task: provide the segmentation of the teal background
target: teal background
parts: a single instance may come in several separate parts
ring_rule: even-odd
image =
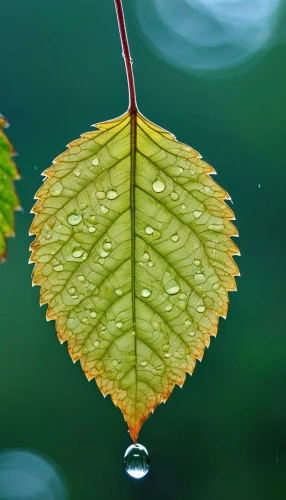
[[[65,145],[90,128],[90,124],[118,116],[127,109],[127,90],[113,1],[75,0],[0,0],[1,29],[0,44],[0,111],[10,120],[9,136],[19,154],[16,160],[22,176],[17,186],[24,211],[16,214],[16,238],[8,241],[9,259],[0,269],[1,294],[0,307],[1,348],[0,353],[0,449],[25,448],[50,457],[62,470],[67,486],[69,500],[155,499],[206,500],[283,500],[286,496],[286,432],[285,363],[286,341],[285,314],[285,232],[286,45],[275,46],[254,64],[235,76],[212,79],[191,75],[166,64],[149,49],[139,28],[134,1],[125,0],[125,6],[136,79],[139,108],[149,119],[173,132],[180,139],[196,148],[218,171],[217,181],[232,195],[240,236],[238,242],[242,255],[238,262],[241,269],[237,293],[231,293],[231,304],[227,321],[221,320],[218,336],[182,390],[177,387],[165,406],[161,405],[143,426],[139,441],[148,448],[152,460],[150,472],[144,480],[136,481],[126,476],[122,464],[124,452],[130,441],[121,413],[112,404],[110,398],[103,399],[94,382],[87,383],[79,364],[73,365],[65,347],[58,342],[53,322],[45,321],[45,307],[39,308],[39,287],[31,288],[31,268],[28,264],[30,239],[28,235],[34,194],[42,182],[41,173],[65,149]]]

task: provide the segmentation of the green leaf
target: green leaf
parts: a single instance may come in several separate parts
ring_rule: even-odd
[[[14,149],[5,135],[3,130],[8,124],[4,117],[0,113],[0,262],[6,259],[6,243],[5,238],[7,237],[14,236],[14,210],[19,209],[19,201],[16,194],[13,183],[14,180],[19,179],[19,175],[16,167],[12,159],[14,153]]]
[[[228,291],[237,289],[234,278],[239,272],[232,256],[240,253],[230,237],[238,234],[230,220],[235,216],[225,201],[229,195],[209,177],[214,171],[194,149],[177,141],[173,135],[150,122],[138,112],[128,112],[117,119],[98,124],[98,131],[87,133],[70,145],[68,150],[56,159],[52,167],[45,171],[46,180],[35,196],[38,200],[33,210],[36,214],[30,230],[36,237],[31,246],[34,284],[41,285],[41,303],[48,303],[47,318],[56,320],[57,333],[61,342],[67,341],[70,354],[74,361],[79,360],[88,379],[95,379],[102,393],[111,396],[114,403],[122,410],[132,438],[136,440],[142,424],[159,403],[166,401],[176,384],[182,386],[187,373],[192,373],[197,359],[201,360],[212,335],[216,335],[220,316],[226,317],[228,306]]]

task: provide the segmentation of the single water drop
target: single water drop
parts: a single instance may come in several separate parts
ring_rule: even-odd
[[[197,259],[198,260],[194,260],[194,264],[197,266],[199,266],[201,263],[201,261]]]
[[[220,288],[220,284],[217,282],[218,283],[214,283],[212,287],[214,291],[215,290],[218,290]]]
[[[81,203],[79,206],[79,207],[81,210],[85,210],[87,207],[88,206],[84,203]]]
[[[86,281],[85,280],[85,277],[83,275],[79,275],[77,278],[77,281],[82,282]]]
[[[151,293],[151,291],[147,289],[143,289],[141,293],[141,294],[143,298],[147,298],[150,297]]]
[[[173,201],[174,201],[178,200],[179,196],[178,193],[174,192],[172,192],[170,196]]]
[[[70,225],[75,226],[79,224],[82,220],[82,216],[78,214],[72,213],[67,216],[67,221]]]
[[[178,284],[175,280],[170,280],[169,282],[164,285],[165,290],[169,295],[173,295],[177,294],[180,290],[180,286]]]
[[[112,190],[110,191],[108,191],[107,194],[107,198],[111,200],[113,200],[117,198],[118,194],[116,191]]]
[[[50,188],[50,192],[52,196],[60,196],[61,192],[62,194],[63,189],[62,185],[58,183],[55,184],[55,185]]]
[[[94,233],[96,230],[97,229],[93,226],[89,227],[89,230],[88,230],[90,233]]]
[[[188,335],[193,337],[194,335],[195,337],[195,332],[194,331],[190,331],[189,333],[188,331]]]
[[[99,159],[98,158],[94,158],[92,161],[92,163],[94,166],[98,166],[99,164]]]
[[[107,214],[109,210],[108,208],[103,205],[100,205],[100,209],[103,214]]]
[[[51,239],[52,237],[51,233],[46,233],[46,236],[45,236],[47,240]]]
[[[122,322],[118,322],[117,321],[116,326],[118,329],[122,328],[123,324]]]
[[[105,258],[110,254],[104,250],[101,250],[100,253],[100,257]]]
[[[201,282],[205,280],[205,277],[203,273],[199,273],[201,272],[199,270],[195,275],[195,280]]]
[[[86,251],[84,254],[83,252],[82,259],[81,257],[82,261],[85,261],[87,259],[88,255],[88,254]]]
[[[145,447],[137,443],[137,444],[130,446],[126,451],[124,457],[124,466],[126,471],[130,476],[134,478],[139,479],[143,477],[148,473],[150,466],[150,461],[147,450]]]
[[[90,313],[90,317],[93,319],[95,319],[97,315],[98,314],[94,311],[91,311]]]
[[[202,214],[202,212],[200,211],[196,211],[195,210],[194,215],[195,218],[199,218]]]
[[[76,289],[73,287],[69,289],[69,293],[70,295],[74,295],[76,293]]]
[[[151,256],[147,253],[144,253],[143,256],[143,258],[145,261],[149,261],[150,257]]]
[[[63,265],[59,264],[61,265],[58,265],[54,267],[54,271],[58,272],[63,271]]]
[[[208,227],[208,229],[213,231],[220,232],[224,230],[224,225],[222,224],[210,224]]]
[[[103,264],[104,266],[105,260],[104,258],[100,258],[99,261],[99,262],[102,266]]]
[[[96,197],[98,200],[102,200],[105,199],[106,195],[105,192],[99,192],[101,191],[97,192],[96,193]]]
[[[179,238],[178,234],[176,234],[172,236],[171,239],[173,242],[178,242]]]
[[[103,244],[103,249],[106,251],[110,251],[112,248],[112,243],[106,240]]]
[[[115,292],[117,296],[122,296],[123,293],[121,289],[117,289]]]
[[[206,307],[204,306],[199,306],[198,305],[197,310],[199,313],[203,313],[205,311]]]
[[[191,321],[187,319],[185,322],[186,327],[187,326],[191,326],[192,322]]]
[[[93,347],[98,347],[99,345],[99,341],[95,341],[93,345],[95,346]]]
[[[200,191],[209,195],[210,197],[213,193],[212,188],[211,190],[208,186],[204,186]]]
[[[171,356],[171,354],[170,353],[166,353],[165,356],[165,358],[170,358]]]
[[[74,173],[75,176],[79,177],[81,174],[82,173],[81,170],[77,169],[75,169],[73,173]]]
[[[149,235],[152,235],[154,233],[154,229],[150,226],[148,226],[145,228],[145,232]]]
[[[160,193],[164,191],[166,187],[164,183],[160,180],[158,179],[153,183],[153,187],[152,185],[154,191],[158,193]]]
[[[170,347],[170,345],[169,344],[165,344],[162,348],[162,349],[164,352],[169,351]]]
[[[185,210],[186,209],[186,205],[184,204],[182,204],[181,207],[182,210]]]
[[[80,249],[77,249],[72,252],[72,256],[75,258],[79,258],[83,255],[84,251]]]
[[[169,312],[173,309],[173,305],[167,305],[165,309],[168,313]]]
[[[181,167],[179,167],[178,170],[179,176],[182,172],[183,174],[183,168]]]
[[[154,266],[154,265],[152,261],[149,261],[148,264],[149,269],[150,268]]]
[[[139,364],[143,367],[147,366],[147,361],[144,361]]]

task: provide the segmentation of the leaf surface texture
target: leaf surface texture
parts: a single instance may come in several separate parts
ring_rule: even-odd
[[[70,354],[74,361],[79,360],[88,379],[94,379],[104,395],[110,395],[115,405],[121,409],[135,442],[142,424],[159,403],[166,401],[176,384],[182,386],[187,373],[192,373],[197,359],[201,360],[211,335],[216,335],[220,315],[226,317],[228,306],[228,291],[237,289],[234,277],[239,272],[232,256],[240,253],[230,237],[238,234],[231,220],[235,216],[225,201],[229,195],[209,177],[215,172],[194,149],[177,141],[173,135],[150,122],[138,112],[125,114],[117,119],[95,125],[98,130],[84,134],[70,145],[66,152],[57,157],[52,167],[45,171],[46,179],[36,195],[35,217],[30,230],[36,237],[32,245],[32,262],[36,263],[33,274],[34,283],[41,286],[41,303],[48,303],[47,318],[56,320],[57,333],[61,342],[67,341]]]

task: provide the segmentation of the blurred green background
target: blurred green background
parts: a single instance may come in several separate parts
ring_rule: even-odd
[[[66,348],[58,343],[53,322],[45,322],[45,307],[39,308],[39,289],[31,287],[31,268],[28,264],[30,238],[28,234],[34,195],[42,181],[41,172],[65,149],[65,145],[90,128],[90,124],[118,116],[127,109],[127,90],[113,0],[25,0],[1,0],[0,73],[0,111],[10,120],[9,136],[19,154],[16,160],[22,176],[17,186],[24,211],[16,214],[16,238],[9,241],[9,261],[0,268],[1,293],[0,310],[1,349],[0,354],[0,451],[10,448],[32,450],[52,459],[62,471],[69,500],[117,499],[244,500],[286,499],[286,376],[285,363],[286,341],[285,314],[285,232],[286,45],[276,46],[238,75],[213,79],[191,75],[167,64],[151,51],[140,30],[133,0],[124,1],[136,79],[139,108],[146,116],[198,150],[218,171],[217,181],[232,195],[239,233],[241,279],[238,277],[238,293],[231,294],[231,304],[227,321],[221,320],[218,336],[182,390],[177,387],[166,405],[161,405],[143,426],[139,441],[147,447],[152,460],[150,472],[142,481],[131,480],[122,469],[123,455],[130,441],[121,413],[112,404],[110,398],[103,399],[94,382],[87,382],[79,364],[73,365]]]

